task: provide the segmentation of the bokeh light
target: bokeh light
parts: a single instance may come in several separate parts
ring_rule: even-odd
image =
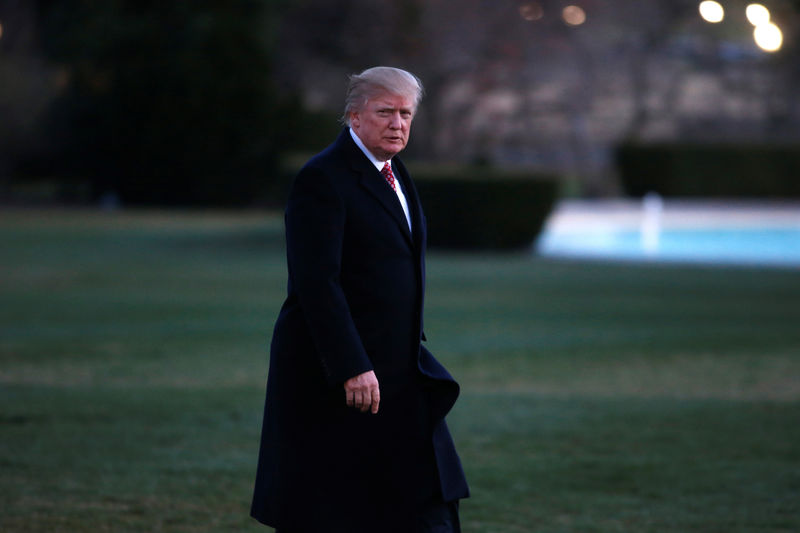
[[[0,38],[2,38],[3,34],[3,26],[1,21],[0,23]]]
[[[724,18],[724,8],[718,2],[711,0],[705,0],[699,4],[698,8],[701,16],[704,20],[710,23],[720,23]]]
[[[757,45],[763,50],[769,52],[773,52],[777,51],[782,47],[783,37],[781,30],[773,23],[765,23],[757,26],[754,30],[754,38]]]
[[[544,11],[542,6],[540,2],[529,2],[524,4],[519,7],[520,16],[524,19],[529,21],[533,21],[541,19],[544,15]]]
[[[586,14],[584,10],[580,7],[575,5],[571,5],[564,8],[562,12],[562,16],[565,22],[569,25],[573,26],[577,26],[583,24],[586,20]]]
[[[749,4],[746,9],[746,16],[749,22],[754,26],[758,26],[769,22],[771,16],[769,10],[765,6],[755,3],[753,4]]]

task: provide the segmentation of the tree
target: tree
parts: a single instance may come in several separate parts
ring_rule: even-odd
[[[37,125],[48,105],[55,96],[54,71],[42,58],[38,45],[35,11],[29,3],[18,1],[0,2],[0,118],[0,189],[4,189],[10,182],[22,154],[30,154],[41,150],[40,140],[37,134]]]
[[[770,7],[787,36],[784,50],[771,56],[758,50],[752,42],[752,29],[744,19],[745,0],[723,1],[729,14],[724,24],[710,25],[699,18],[696,0],[502,0],[404,0],[308,0],[294,5],[281,43],[291,56],[291,77],[281,68],[276,74],[305,95],[307,102],[319,108],[339,109],[342,81],[347,73],[377,63],[402,65],[421,76],[426,86],[426,101],[417,120],[409,154],[430,159],[461,162],[480,161],[499,165],[532,167],[572,175],[584,194],[616,193],[612,153],[620,141],[684,140],[707,141],[736,135],[738,140],[788,141],[800,139],[800,100],[796,99],[799,71],[797,0],[769,0]],[[583,24],[568,24],[563,9],[570,4],[582,7],[587,17]],[[413,14],[408,22],[400,22],[400,5]]]
[[[275,168],[275,160],[286,138],[280,134],[293,113],[281,100],[271,80],[271,54],[281,2],[248,0],[183,2],[160,2],[129,0],[40,0],[40,16],[48,59],[62,66],[66,77],[66,86],[52,108],[46,125],[63,169],[74,175],[90,178],[95,196],[114,193],[127,203],[188,204],[241,204],[251,202]]]

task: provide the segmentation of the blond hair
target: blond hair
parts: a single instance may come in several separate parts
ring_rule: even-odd
[[[380,66],[367,69],[359,74],[350,75],[345,102],[344,113],[341,120],[346,125],[350,125],[350,112],[361,110],[369,100],[382,92],[386,92],[407,97],[413,100],[413,109],[416,110],[424,91],[422,83],[416,76],[404,70],[392,67]]]

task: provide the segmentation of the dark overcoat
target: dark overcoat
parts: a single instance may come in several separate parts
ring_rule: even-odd
[[[287,531],[345,533],[413,533],[417,508],[435,497],[450,501],[468,497],[468,486],[444,418],[458,396],[459,386],[423,345],[425,219],[416,190],[401,160],[393,158],[394,172],[407,197],[412,224],[411,232],[396,195],[345,130],[332,145],[311,159],[296,176],[288,200],[285,216],[288,269],[288,296],[280,311],[273,333],[260,452],[251,515],[262,523]],[[379,414],[362,413],[346,406],[343,384],[347,379],[373,369],[379,381],[381,398]]]

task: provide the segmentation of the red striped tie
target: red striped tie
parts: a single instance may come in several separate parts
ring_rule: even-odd
[[[387,181],[394,191],[396,191],[395,177],[394,177],[392,172],[390,163],[387,161],[381,171],[381,173],[385,179]]]

